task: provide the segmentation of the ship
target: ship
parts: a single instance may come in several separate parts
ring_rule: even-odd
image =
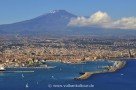
[[[2,66],[0,66],[0,71],[5,71],[6,69]]]

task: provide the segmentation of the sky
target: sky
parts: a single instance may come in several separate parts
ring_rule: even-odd
[[[111,17],[116,19],[124,17],[135,17],[136,15],[136,0],[0,0],[0,24],[5,24],[17,22],[33,18],[41,15],[47,13],[52,10],[65,10],[70,12],[79,16],[89,16],[94,13],[100,11],[108,13]]]

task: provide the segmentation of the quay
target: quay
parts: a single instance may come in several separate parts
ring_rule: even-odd
[[[33,73],[35,71],[0,71],[3,73]]]

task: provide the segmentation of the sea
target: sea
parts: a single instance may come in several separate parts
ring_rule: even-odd
[[[92,75],[91,77],[86,80],[76,80],[73,78],[79,77],[81,72],[92,72],[105,70],[107,68],[103,68],[108,65],[108,66],[113,65],[114,61],[102,60],[98,60],[100,61],[85,62],[77,64],[71,64],[59,62],[53,62],[49,61],[44,63],[53,68],[7,68],[6,72],[0,72],[0,90],[136,90],[136,60],[129,60],[125,61],[127,62],[125,66],[121,69],[116,71],[117,72],[112,72],[96,74]],[[23,72],[18,72],[20,71],[25,71]]]

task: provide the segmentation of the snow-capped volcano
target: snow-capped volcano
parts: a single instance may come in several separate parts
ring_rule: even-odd
[[[40,16],[36,17],[36,18],[24,21],[11,24],[4,25],[0,25],[0,32],[16,32],[14,33],[19,32],[19,33],[21,32],[25,32],[32,31],[30,32],[37,31],[35,32],[44,31],[49,31],[53,30],[53,31],[62,29],[66,28],[68,24],[71,19],[71,18],[75,18],[77,16],[75,15],[70,13],[64,10],[52,10],[54,11],[50,11],[50,12]]]

